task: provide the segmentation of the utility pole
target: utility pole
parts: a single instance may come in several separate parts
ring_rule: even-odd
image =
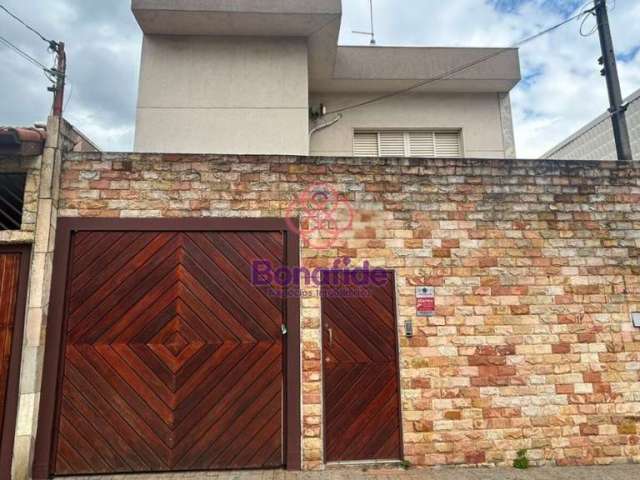
[[[632,160],[632,153],[630,144],[628,128],[625,114],[627,107],[623,102],[615,55],[609,22],[606,0],[594,0],[595,5],[594,10],[596,16],[602,53],[599,62],[603,67],[602,74],[606,79],[610,103],[610,112],[613,126],[613,130],[617,153],[619,160]]]
[[[54,93],[53,106],[53,115],[57,117],[61,117],[63,112],[65,83],[66,77],[66,55],[64,42],[57,42],[55,45],[55,51],[57,55],[56,60],[56,66],[54,71],[56,79],[56,85],[48,88]]]

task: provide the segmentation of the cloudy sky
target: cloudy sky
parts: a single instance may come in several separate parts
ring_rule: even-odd
[[[42,32],[46,37],[65,41],[69,54],[69,85],[67,95],[66,117],[98,143],[104,149],[126,151],[132,148],[141,35],[130,11],[130,0],[0,0],[2,4]],[[521,57],[524,79],[512,93],[518,153],[520,157],[536,158],[608,107],[605,85],[596,62],[600,52],[597,35],[580,36],[580,22],[574,21],[558,30],[523,47]],[[378,45],[458,46],[506,46],[557,23],[590,4],[584,0],[404,0],[374,0]],[[49,112],[51,101],[46,78],[34,67],[0,44],[0,125],[29,125],[43,120]],[[640,0],[609,0],[612,9],[610,16],[619,63],[623,95],[629,95],[640,87]],[[52,61],[44,42],[0,11],[0,34],[47,65]],[[368,0],[343,0],[344,14],[341,39],[342,44],[368,44],[368,39],[350,32],[368,28]],[[587,35],[595,24],[593,18],[587,18],[582,32]]]

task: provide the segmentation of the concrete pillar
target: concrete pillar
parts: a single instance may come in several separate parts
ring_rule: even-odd
[[[515,138],[511,105],[509,93],[501,93],[497,95],[499,99],[500,117],[501,121],[503,142],[505,154],[505,158],[513,159],[516,158],[516,151]]]
[[[60,131],[64,123],[60,118],[50,117],[47,124],[47,139],[42,157],[37,206],[37,212],[30,272],[29,291],[27,303],[24,340],[22,354],[17,421],[16,427],[12,473],[14,479],[22,480],[31,478],[31,470],[39,404],[44,351],[44,343],[52,270],[53,250],[58,209],[59,189],[62,154],[61,145],[62,139]]]

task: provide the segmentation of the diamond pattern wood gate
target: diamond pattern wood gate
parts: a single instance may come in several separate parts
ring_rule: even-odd
[[[284,301],[251,285],[250,265],[256,259],[269,259],[276,268],[286,262],[282,232],[94,232],[78,232],[72,236],[66,292],[64,361],[53,449],[53,471],[55,475],[258,468],[283,466],[283,337],[282,332]]]
[[[324,403],[325,423],[325,458],[326,462],[377,460],[400,460],[402,456],[397,345],[394,278],[392,272],[384,272],[386,277],[376,285],[373,278],[365,272],[360,272],[359,280],[349,279],[350,273],[339,271],[324,272],[322,294]],[[361,286],[353,286],[360,281]]]

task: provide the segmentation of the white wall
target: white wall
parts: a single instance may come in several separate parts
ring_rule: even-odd
[[[386,128],[427,129],[439,129],[443,128],[462,129],[464,156],[472,158],[504,158],[503,125],[498,94],[494,93],[439,93],[406,95],[386,99],[380,102],[345,112],[342,119],[336,124],[313,135],[310,147],[310,154],[324,156],[353,156],[352,138],[354,129],[382,129]],[[312,106],[323,102],[329,111],[375,97],[380,94],[312,94],[310,100]],[[330,115],[325,118],[329,120],[335,116]],[[505,130],[511,126],[504,125]]]
[[[183,36],[155,36],[144,36],[136,128],[135,150],[149,152],[255,154],[281,154],[308,155],[308,75],[306,43],[304,39]]]
[[[462,129],[464,156],[480,158],[503,158],[510,145],[505,145],[504,134],[511,126],[502,114],[498,93],[427,93],[399,96],[346,112],[343,119],[335,125],[317,133],[309,140],[308,104],[324,103],[329,110],[366,100],[380,94],[366,93],[325,93],[309,94],[308,52],[306,40],[299,38],[182,36],[148,35],[144,38],[137,114],[135,150],[141,152],[178,153],[272,154],[338,156],[352,156],[353,130],[362,128]]]

